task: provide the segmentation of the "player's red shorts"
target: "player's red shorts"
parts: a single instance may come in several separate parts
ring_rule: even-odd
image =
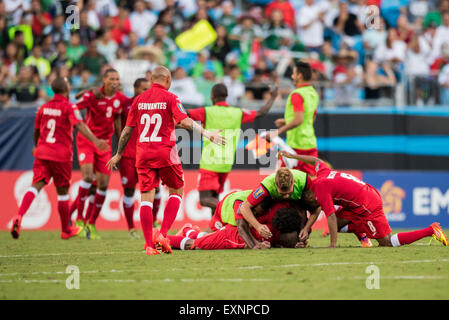
[[[44,181],[47,185],[49,182],[52,177],[56,187],[69,187],[72,173],[72,162],[58,162],[47,160],[39,159],[35,159],[33,166],[33,180],[32,185],[40,181]]]
[[[125,157],[120,160],[119,166],[119,170],[121,178],[122,186],[126,189],[130,188],[134,189],[136,186],[138,181],[138,177],[136,167],[135,165],[136,161],[135,159]]]
[[[160,180],[162,180],[162,183],[170,188],[179,189],[184,186],[184,178],[182,166],[181,164],[176,164],[168,167],[158,168],[137,168],[138,179],[140,183],[140,188],[141,192],[147,192],[159,186]]]
[[[111,150],[103,152],[98,149],[94,144],[87,140],[83,139],[77,138],[77,142],[78,158],[80,166],[84,164],[93,164],[95,172],[101,173],[106,175],[110,175],[110,172],[106,165],[110,158],[112,157]]]
[[[215,232],[195,240],[192,249],[212,250],[235,249],[242,249],[246,246],[244,242],[239,235],[238,230],[236,226],[227,225]]]
[[[218,194],[223,193],[224,184],[230,172],[223,173],[215,172],[203,169],[199,169],[199,173],[197,189],[199,191],[206,191],[210,190],[214,191]]]
[[[220,229],[224,226],[227,225],[222,221],[221,212],[223,203],[226,198],[229,194],[217,204],[215,212],[210,222],[209,223],[209,227],[212,231],[216,231]],[[240,206],[243,202],[237,199],[234,203],[234,214],[237,213]]]
[[[361,215],[345,209],[341,207],[336,213],[337,218],[341,218],[352,222],[348,226],[348,233],[367,233],[368,238],[375,239],[379,239],[384,237],[391,233],[391,229],[382,208],[376,210],[371,212],[371,214],[365,214]]]
[[[294,169],[302,171],[312,176],[316,175],[315,167],[313,165],[307,164],[301,161],[298,161],[298,165],[291,169]],[[299,155],[305,155],[309,156],[318,157],[318,152],[317,148],[312,148],[314,149],[301,150],[303,149],[294,149],[295,152]],[[281,157],[281,166],[284,167],[286,166],[284,162]]]

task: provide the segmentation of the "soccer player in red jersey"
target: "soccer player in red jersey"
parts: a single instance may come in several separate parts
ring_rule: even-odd
[[[234,109],[238,111],[235,121],[227,121],[230,123],[220,123],[219,127],[213,127],[217,130],[227,130],[232,127],[236,127],[240,128],[242,124],[254,122],[258,118],[265,116],[271,108],[278,94],[278,88],[276,85],[270,93],[271,96],[267,103],[258,110],[248,110],[237,108],[230,106],[225,102],[228,95],[228,91],[225,85],[220,83],[213,86],[211,94],[212,107],[205,107],[188,110],[188,114],[193,120],[202,122],[203,127],[207,128],[212,120],[207,117],[222,117],[227,115],[222,112],[214,113],[220,107],[224,107],[228,110]],[[219,195],[223,190],[224,184],[231,169],[232,163],[228,166],[216,166],[220,159],[216,159],[210,167],[206,162],[200,166],[197,190],[199,191],[201,205],[210,208],[213,216],[219,199]],[[227,146],[225,149],[235,153],[235,151]],[[235,145],[238,141],[229,141]],[[233,160],[234,154],[228,154]],[[209,110],[208,114],[205,109]]]
[[[317,177],[312,183],[311,187],[328,220],[330,235],[330,248],[336,247],[338,231],[354,232],[356,235],[364,233],[371,239],[376,239],[380,246],[399,246],[412,243],[426,237],[432,236],[448,247],[448,242],[446,237],[438,223],[433,223],[427,228],[410,232],[403,232],[392,235],[390,227],[383,211],[383,205],[381,196],[375,188],[349,174],[330,169],[324,161],[314,157],[280,152],[278,156],[284,156],[296,159],[315,166]],[[312,214],[300,235],[301,240],[307,239],[309,229],[318,218],[318,214]],[[340,206],[338,211],[334,205]]]
[[[136,155],[137,131],[134,131],[122,155],[122,158],[119,167],[122,185],[124,189],[123,208],[128,227],[129,235],[134,238],[140,238],[135,229],[133,218],[134,210],[134,195],[136,186],[138,181],[138,177],[136,167]],[[138,78],[134,83],[134,97],[129,100],[128,105],[123,108],[122,113],[122,127],[125,128],[129,111],[131,108],[133,100],[139,95],[150,88],[150,82],[144,78]]]
[[[171,253],[169,241],[166,237],[168,231],[175,219],[181,204],[184,183],[182,166],[180,162],[176,145],[175,124],[179,123],[184,128],[196,130],[213,142],[220,145],[226,142],[218,133],[205,130],[188,117],[182,105],[176,96],[168,91],[171,84],[171,73],[166,67],[158,66],[153,70],[151,78],[151,88],[140,95],[135,99],[129,112],[127,122],[119,141],[117,153],[110,160],[107,165],[111,171],[121,159],[125,148],[135,128],[137,132],[136,164],[142,197],[141,195],[140,219],[145,240],[146,255],[160,254],[155,248],[155,243],[161,244],[164,252]],[[166,205],[160,233],[153,237],[153,204],[155,193],[155,188],[159,186],[160,179],[169,189],[170,195]]]
[[[50,84],[55,95],[53,99],[40,107],[37,113],[35,122],[33,154],[36,158],[33,165],[33,179],[32,186],[25,194],[18,213],[13,219],[11,233],[13,238],[19,238],[22,218],[25,214],[39,191],[53,179],[58,195],[58,209],[62,226],[61,239],[68,239],[79,234],[82,229],[70,227],[69,199],[68,190],[72,173],[73,141],[73,127],[75,126],[79,131],[83,135],[99,149],[105,151],[109,149],[107,141],[98,139],[82,121],[82,117],[77,107],[69,102],[68,97],[70,90],[68,79],[58,77]]]
[[[99,239],[95,224],[104,203],[109,182],[110,173],[107,169],[106,164],[111,155],[111,150],[103,152],[82,136],[78,134],[77,139],[78,158],[82,177],[79,188],[77,209],[78,215],[76,225],[82,227],[86,226],[90,235],[90,239]],[[104,86],[99,89],[105,97],[97,100],[91,90],[84,94],[81,101],[77,104],[78,108],[87,110],[86,119],[86,123],[93,133],[112,144],[112,136],[115,132],[119,135],[122,128],[121,117],[122,109],[129,104],[129,98],[119,91],[120,79],[118,72],[114,69],[110,68],[105,70],[103,77]],[[90,212],[90,215],[85,217],[84,222],[82,216],[84,209],[85,200],[87,199],[93,179],[95,173],[97,188],[93,204],[93,208]]]

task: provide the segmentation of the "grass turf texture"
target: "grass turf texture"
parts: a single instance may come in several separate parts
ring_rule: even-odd
[[[171,255],[145,256],[143,249],[143,240],[130,240],[126,231],[101,232],[102,239],[97,241],[80,239],[60,240],[58,232],[24,231],[19,240],[13,240],[8,232],[0,232],[0,299],[166,299],[170,300],[185,299],[193,300],[210,299],[244,300],[273,299],[293,300],[302,299],[447,299],[447,289],[449,285],[449,249],[434,240],[429,247],[429,237],[414,244],[398,248],[360,248],[355,236],[348,234],[339,234],[339,249],[316,248],[329,245],[329,239],[321,237],[317,232],[312,234],[311,242],[312,248],[300,249],[273,249],[269,250],[175,251]],[[66,289],[66,269],[68,265],[77,265],[80,271],[80,290],[70,290]],[[367,290],[366,285],[366,269],[372,262],[380,269],[380,289]]]

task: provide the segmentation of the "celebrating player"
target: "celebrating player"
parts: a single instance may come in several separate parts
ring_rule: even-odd
[[[167,68],[160,66],[154,68],[151,77],[152,87],[140,95],[135,99],[128,115],[126,126],[121,134],[116,155],[106,164],[111,171],[121,159],[125,148],[135,127],[138,135],[136,158],[136,165],[142,194],[141,198],[140,217],[145,241],[146,255],[153,255],[160,253],[155,247],[155,243],[161,244],[163,252],[171,253],[169,241],[166,237],[168,231],[175,219],[181,204],[184,183],[182,166],[180,162],[176,146],[175,124],[179,123],[184,128],[196,130],[213,142],[219,144],[224,144],[225,139],[216,132],[210,132],[204,129],[187,116],[183,107],[176,96],[168,91],[171,84],[171,74]],[[153,238],[153,215],[152,211],[155,192],[155,188],[159,185],[160,179],[169,189],[170,195],[166,205],[160,232]]]
[[[258,222],[254,216],[251,209],[265,199],[278,200],[286,200],[297,201],[301,207],[313,214],[319,215],[322,209],[314,197],[313,191],[310,188],[311,181],[307,174],[298,170],[291,170],[284,167],[279,169],[274,173],[265,178],[260,184],[247,198],[243,203],[240,209],[243,216],[251,226],[255,228],[260,235],[265,238],[270,238],[272,234],[267,226]]]
[[[242,124],[252,122],[256,119],[264,116],[268,113],[274,102],[278,94],[278,90],[277,85],[271,92],[271,96],[268,102],[257,111],[242,110],[241,108],[229,106],[226,102],[228,94],[227,87],[223,84],[215,84],[211,91],[211,98],[213,106],[188,110],[188,114],[193,120],[202,122],[205,129],[213,131],[222,129],[221,134],[226,138],[228,142],[226,146],[218,146],[211,143],[207,140],[203,141],[202,152],[198,184],[198,189],[200,196],[200,205],[211,208],[213,214],[219,201],[218,197],[223,190],[224,184],[228,175],[232,168],[239,139]]]
[[[79,188],[77,210],[78,214],[77,218],[76,225],[82,227],[86,226],[90,235],[90,239],[99,239],[95,224],[104,203],[109,182],[110,173],[107,169],[106,164],[111,156],[111,150],[105,152],[98,149],[90,142],[78,133],[77,142],[78,155],[82,178]],[[77,104],[78,108],[87,110],[86,123],[93,133],[101,138],[109,141],[110,146],[112,143],[112,136],[115,130],[119,136],[122,128],[121,121],[121,115],[123,107],[129,104],[129,99],[123,93],[119,92],[120,80],[118,72],[114,69],[110,68],[105,70],[103,77],[104,86],[99,89],[104,97],[97,100],[91,90],[82,96],[82,101]],[[87,199],[94,175],[95,171],[97,187],[92,209],[83,221],[83,215],[85,200]]]
[[[375,188],[349,174],[332,170],[320,159],[313,157],[280,152],[280,156],[290,157],[314,166],[318,176],[312,183],[311,187],[327,218],[330,232],[330,247],[336,247],[338,231],[342,229],[357,234],[365,233],[369,238],[376,239],[380,246],[399,246],[415,242],[423,238],[432,236],[448,247],[448,241],[439,224],[435,223],[424,229],[408,232],[403,232],[392,235],[390,227],[383,211],[382,198]],[[318,217],[318,213],[312,213],[305,227],[301,232],[300,236],[301,240],[307,239],[309,229]],[[334,205],[341,206],[337,211]]]
[[[35,121],[33,154],[36,158],[33,165],[33,179],[32,186],[25,194],[18,213],[13,219],[11,233],[13,238],[19,238],[22,218],[28,210],[39,191],[53,179],[58,196],[58,207],[61,223],[61,239],[68,239],[79,234],[82,228],[77,227],[70,227],[69,199],[68,190],[72,173],[73,141],[73,126],[77,128],[81,134],[97,148],[103,152],[109,149],[107,141],[98,139],[82,121],[81,115],[77,107],[69,102],[68,97],[70,90],[70,85],[67,78],[58,77],[50,84],[55,95],[53,99],[39,108]]]

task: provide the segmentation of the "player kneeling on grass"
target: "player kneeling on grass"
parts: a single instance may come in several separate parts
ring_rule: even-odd
[[[237,220],[237,226],[227,224],[220,229],[212,233],[203,236],[199,235],[195,240],[189,237],[177,236],[168,236],[172,247],[177,249],[186,250],[198,249],[207,250],[242,249],[267,249],[273,247],[296,248],[298,243],[299,231],[303,225],[303,221],[297,209],[291,208],[282,208],[277,210],[272,220],[274,224],[270,226],[273,236],[268,239],[261,238],[255,229],[250,227],[248,223],[240,216]]]
[[[98,139],[83,122],[78,108],[69,102],[68,97],[70,90],[70,86],[67,78],[58,77],[51,84],[52,89],[55,94],[54,98],[40,107],[37,113],[35,122],[33,155],[36,157],[33,166],[33,179],[32,186],[24,196],[18,213],[13,219],[11,233],[13,238],[19,238],[22,218],[28,210],[39,191],[53,179],[58,196],[58,209],[62,226],[61,239],[68,239],[79,234],[83,228],[75,227],[70,227],[69,199],[68,190],[72,173],[73,141],[73,126],[100,150],[107,151],[109,146],[107,141]]]
[[[396,247],[415,242],[423,238],[432,236],[448,247],[448,241],[439,224],[434,222],[427,228],[410,232],[403,232],[392,235],[391,229],[383,211],[382,198],[375,188],[349,174],[330,169],[325,162],[315,157],[292,154],[282,151],[278,155],[299,160],[313,165],[317,173],[317,177],[312,183],[311,187],[328,220],[331,241],[330,248],[336,247],[338,231],[355,233],[359,238],[364,233],[369,238],[377,240],[380,246],[391,246]],[[308,230],[318,218],[319,212],[311,215],[305,227],[300,234],[300,240],[305,241],[308,237]],[[334,205],[341,206],[337,211]]]

